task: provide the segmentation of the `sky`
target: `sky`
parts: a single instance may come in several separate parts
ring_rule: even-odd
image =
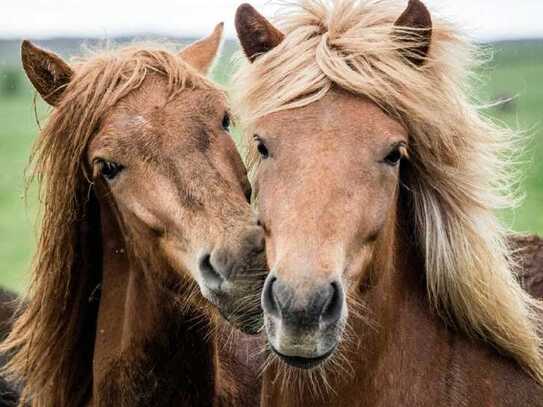
[[[267,0],[16,0],[1,0],[4,5],[0,6],[0,38],[19,38],[40,39],[49,37],[68,36],[94,37],[103,39],[125,34],[152,33],[168,36],[203,36],[210,32],[215,24],[221,21],[225,22],[226,36],[231,38],[235,36],[233,21],[236,7],[244,1],[248,1],[267,15],[273,15],[274,6]],[[447,18],[457,24],[467,34],[476,40],[485,41],[501,39],[532,38],[543,38],[543,0],[423,0],[432,12]]]

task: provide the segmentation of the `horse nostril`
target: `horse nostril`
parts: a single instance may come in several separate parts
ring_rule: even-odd
[[[278,305],[275,296],[273,292],[274,285],[277,280],[276,277],[269,276],[266,280],[263,288],[262,295],[262,307],[265,312],[276,317],[280,316],[279,306]]]
[[[327,324],[332,324],[336,322],[340,319],[342,312],[344,297],[343,289],[337,282],[333,282],[331,285],[330,295],[323,307],[321,315],[321,321]]]
[[[220,273],[218,273],[211,263],[211,258],[210,254],[204,254],[200,260],[199,265],[200,271],[203,279],[208,288],[212,290],[219,290],[224,280]]]

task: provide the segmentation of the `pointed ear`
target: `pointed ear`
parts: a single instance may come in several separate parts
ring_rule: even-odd
[[[249,4],[242,4],[237,10],[235,20],[235,24],[239,40],[246,56],[252,63],[260,55],[266,53],[281,43],[284,38],[284,34],[276,28],[264,17],[260,14]]]
[[[53,53],[39,48],[30,42],[26,40],[22,42],[21,51],[22,64],[27,76],[35,88],[46,102],[53,106],[57,105],[61,98],[67,85],[70,81],[73,75],[73,70],[57,55]]]
[[[208,73],[219,53],[219,50],[222,44],[224,23],[221,23],[217,25],[212,33],[207,37],[201,40],[197,41],[183,49],[179,54],[182,59],[191,65],[204,75]]]
[[[409,61],[418,66],[423,65],[428,54],[431,42],[432,32],[432,19],[429,11],[423,3],[419,0],[409,0],[408,6],[395,23],[394,26],[399,28],[416,29],[415,35],[417,36],[414,38],[420,45],[415,48],[405,48],[404,55]]]

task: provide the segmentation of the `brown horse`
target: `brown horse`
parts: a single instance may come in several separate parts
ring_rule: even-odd
[[[0,341],[4,340],[10,331],[12,322],[16,309],[17,300],[18,298],[16,294],[1,287],[0,288]]]
[[[240,68],[236,80],[239,110],[246,132],[260,219],[266,234],[266,248],[270,273],[263,288],[262,303],[271,359],[264,375],[262,402],[268,406],[543,406],[543,367],[539,321],[540,303],[520,287],[513,259],[516,254],[494,212],[509,203],[513,171],[505,165],[516,134],[495,125],[472,106],[468,81],[474,50],[445,22],[434,19],[420,0],[410,0],[407,8],[398,0],[299,0],[278,14],[277,27],[246,4],[237,9],[236,26],[241,44],[249,61]],[[537,238],[532,249],[520,251],[526,262],[541,261]]]
[[[204,77],[217,55],[222,36],[222,23],[211,36],[175,53],[160,48],[128,47],[93,55],[70,66],[58,56],[24,41],[22,48],[23,66],[32,84],[53,109],[46,126],[42,130],[32,157],[42,194],[43,219],[31,286],[25,307],[2,349],[13,354],[7,368],[13,378],[23,380],[22,402],[35,406],[168,406],[255,405],[259,382],[254,372],[253,339],[231,331],[217,316],[218,311],[243,330],[254,332],[258,327],[260,310],[258,294],[265,275],[264,239],[248,201],[250,189],[243,163],[228,132],[230,122],[225,93]]]
[[[16,294],[0,287],[0,342],[6,338],[10,330],[16,308],[17,298]],[[18,400],[18,393],[15,386],[5,381],[0,374],[0,407],[16,407]],[[0,353],[0,370],[7,362],[5,355]]]

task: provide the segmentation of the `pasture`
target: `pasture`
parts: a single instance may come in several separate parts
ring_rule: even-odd
[[[25,284],[38,229],[37,216],[37,195],[31,187],[25,203],[25,171],[32,142],[38,132],[33,103],[33,93],[18,64],[11,58],[3,58],[0,53],[0,141],[0,285],[21,291]],[[495,44],[489,47],[495,55],[482,71],[483,83],[480,96],[483,100],[492,101],[499,99],[514,98],[500,107],[489,108],[488,113],[506,125],[526,130],[526,150],[519,157],[519,164],[523,177],[520,187],[525,196],[519,208],[502,214],[504,221],[516,231],[543,234],[543,42],[528,41]],[[228,44],[227,51],[215,69],[214,77],[221,83],[226,83],[233,64],[229,62],[233,44]],[[47,111],[45,105],[37,102],[37,115],[43,119]]]

